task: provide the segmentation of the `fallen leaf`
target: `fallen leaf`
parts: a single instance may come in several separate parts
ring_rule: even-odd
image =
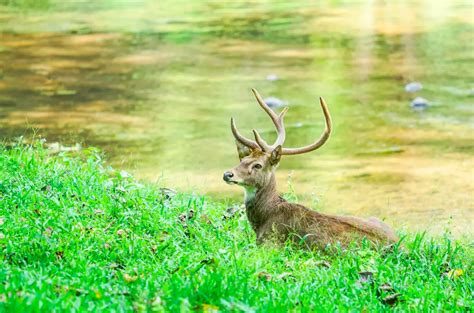
[[[44,235],[48,236],[52,236],[51,235],[53,231],[54,230],[50,227],[47,227],[44,232]]]
[[[359,272],[359,280],[356,281],[356,285],[359,287],[363,287],[363,285],[369,284],[373,284],[373,272],[367,271],[362,271],[364,272]]]
[[[316,260],[310,259],[305,262],[305,264],[306,266],[311,267],[323,267],[328,268],[332,265],[327,261],[323,260]]]
[[[118,231],[116,232],[118,236],[124,236],[126,234],[125,230],[121,229],[118,229],[120,230],[116,230]]]
[[[201,264],[205,264],[207,265],[215,263],[215,259],[211,257],[212,258],[207,258],[200,261]]]
[[[97,299],[101,299],[102,297],[102,293],[101,295],[100,291],[97,290],[95,291],[94,292]]]
[[[224,213],[222,219],[224,220],[229,219],[233,217],[238,213],[241,211],[241,207],[237,205],[233,205],[233,206],[228,207]]]
[[[59,293],[65,293],[69,291],[70,290],[68,286],[55,285],[54,288],[54,292]]]
[[[111,244],[105,243],[104,244],[104,248],[106,249],[110,249],[111,246],[109,245]]]
[[[194,211],[195,210],[191,209],[186,213],[184,213],[179,216],[179,219],[181,223],[184,223],[189,220],[193,218],[194,216]]]
[[[209,304],[202,304],[201,307],[202,312],[206,313],[217,312],[219,311],[217,306]]]
[[[257,277],[262,280],[269,281],[272,279],[272,275],[267,272],[264,271],[257,273]]]
[[[394,290],[392,286],[388,283],[385,283],[383,284],[378,287],[381,292],[387,292],[392,291]]]
[[[294,278],[294,275],[290,272],[285,272],[277,276],[278,279],[285,280],[285,281],[289,279],[290,278]]]
[[[64,252],[62,251],[56,251],[55,254],[57,259],[59,260],[64,258]]]
[[[451,279],[455,279],[463,275],[464,273],[465,272],[461,269],[451,269],[450,271],[446,273],[446,276]]]
[[[373,272],[367,271],[359,272],[360,279],[359,280],[359,281],[364,282],[369,282],[373,281]]]
[[[383,303],[392,306],[396,304],[396,303],[400,301],[400,298],[401,294],[399,293],[394,293],[396,294],[391,294],[385,297],[381,300],[382,302]]]
[[[5,220],[5,218],[4,217],[0,217],[0,226],[4,224]]]
[[[0,240],[5,238],[5,235],[2,233],[0,233]]]
[[[75,292],[76,296],[79,296],[84,294],[88,294],[89,293],[85,290],[81,288],[77,288],[79,289],[75,289]]]
[[[161,236],[157,239],[161,242],[162,242],[166,241],[169,237],[169,233],[165,231],[164,230],[161,234]]]
[[[52,189],[51,185],[47,185],[41,188],[42,191],[50,192]]]
[[[177,191],[169,188],[160,188],[159,190],[162,195],[165,196],[166,199],[169,199],[173,197],[177,194]]]
[[[200,218],[201,222],[208,224],[211,224],[211,221],[209,217],[207,217],[209,216],[205,214],[201,214]]]
[[[138,276],[132,276],[126,273],[122,275],[124,276],[123,277],[124,279],[127,283],[134,282],[138,279]]]
[[[112,263],[108,266],[112,269],[123,269],[126,267],[122,264],[114,263]]]

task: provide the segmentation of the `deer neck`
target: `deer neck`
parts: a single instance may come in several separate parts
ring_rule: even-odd
[[[267,184],[259,188],[257,187],[249,187],[245,189],[245,203],[247,215],[253,227],[257,228],[265,222],[269,216],[271,216],[273,211],[277,210],[277,204],[280,199],[277,193],[276,186],[276,181],[274,175],[272,175]]]

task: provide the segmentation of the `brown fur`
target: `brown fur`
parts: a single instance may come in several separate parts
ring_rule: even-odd
[[[245,202],[247,216],[250,223],[257,236],[257,242],[261,243],[270,238],[276,238],[280,241],[292,240],[299,243],[303,243],[312,248],[323,249],[329,245],[339,244],[343,247],[347,247],[353,241],[361,243],[363,237],[375,244],[387,244],[397,242],[398,238],[389,226],[376,218],[365,219],[348,216],[337,216],[322,214],[301,205],[287,202],[277,194],[275,176],[275,170],[281,157],[281,147],[279,146],[269,154],[257,149],[251,150],[237,142],[241,163],[231,171],[227,172],[228,177],[223,176],[228,184],[237,184],[244,187],[246,191]]]

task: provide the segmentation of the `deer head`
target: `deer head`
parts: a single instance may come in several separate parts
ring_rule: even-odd
[[[256,90],[252,89],[259,105],[269,116],[273,122],[276,128],[278,136],[274,144],[270,145],[263,139],[254,128],[253,133],[256,141],[244,137],[237,130],[234,119],[231,117],[231,129],[236,141],[240,164],[233,169],[224,173],[223,180],[229,184],[236,184],[242,186],[247,189],[259,189],[267,185],[274,176],[274,172],[279,162],[282,155],[293,155],[306,153],[320,148],[328,139],[331,132],[331,118],[326,104],[322,98],[320,98],[320,103],[325,117],[326,125],[325,129],[320,138],[310,145],[298,148],[282,148],[286,136],[283,119],[289,107],[285,107],[280,114],[276,114],[264,101]]]

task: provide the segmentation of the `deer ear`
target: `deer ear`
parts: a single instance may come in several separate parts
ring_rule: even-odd
[[[244,145],[237,141],[236,140],[236,144],[239,158],[241,160],[245,157],[251,154],[252,153],[252,149]]]
[[[278,145],[271,153],[270,159],[270,163],[271,165],[275,165],[279,163],[281,157],[282,149],[281,145]]]

